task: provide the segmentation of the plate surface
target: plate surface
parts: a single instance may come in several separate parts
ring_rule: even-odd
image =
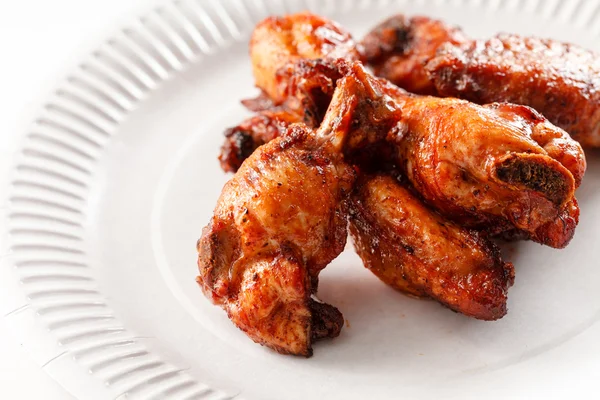
[[[596,323],[600,316],[600,260],[597,242],[600,223],[600,152],[588,152],[589,169],[578,195],[583,216],[575,238],[568,248],[559,252],[529,242],[505,245],[505,257],[517,267],[516,283],[509,293],[509,315],[494,323],[477,321],[452,313],[433,302],[410,299],[386,287],[364,268],[350,248],[322,273],[319,294],[324,301],[338,306],[347,320],[340,338],[315,345],[315,356],[309,359],[280,356],[251,342],[231,324],[222,311],[208,303],[196,285],[195,243],[227,178],[220,170],[216,158],[224,129],[248,115],[238,100],[255,95],[247,52],[247,38],[254,25],[265,16],[308,9],[335,18],[360,38],[371,26],[395,12],[435,16],[462,25],[470,35],[485,37],[504,30],[571,41],[600,52],[600,1],[433,1],[341,1],[230,0],[206,2],[182,0],[165,3],[112,35],[59,86],[27,131],[12,175],[5,218],[2,262],[13,278],[0,284],[23,301],[5,316],[37,361],[76,397],[84,399],[301,399],[474,398],[537,397],[552,398],[586,393],[600,376],[600,330]]]

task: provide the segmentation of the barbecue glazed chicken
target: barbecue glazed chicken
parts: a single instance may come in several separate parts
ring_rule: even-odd
[[[399,112],[389,98],[381,95],[359,64],[347,67],[347,77],[340,80],[324,121],[316,131],[301,124],[289,125],[284,135],[259,148],[250,156],[223,189],[212,218],[198,242],[198,264],[200,275],[197,280],[207,297],[226,310],[230,319],[255,342],[268,346],[281,353],[310,356],[314,340],[338,336],[343,323],[342,314],[334,307],[315,300],[319,272],[343,251],[347,236],[347,200],[355,178],[354,170],[344,161],[344,154],[359,149],[350,147],[349,137],[376,134],[385,135],[397,121]]]
[[[336,84],[327,77],[332,72],[337,80],[341,77],[335,69],[328,68],[328,61],[344,59],[350,62],[360,60],[360,54],[352,37],[343,27],[328,19],[306,12],[282,17],[269,17],[258,24],[253,32],[250,42],[250,56],[256,85],[275,105],[279,105],[291,98],[296,98],[299,91],[314,98],[318,97],[315,92],[325,92],[328,97],[322,111],[326,110]],[[309,73],[313,77],[319,64],[324,68],[322,81],[313,81],[309,88],[303,81],[301,70]]]
[[[565,130],[585,147],[600,147],[600,55],[572,44],[511,34],[501,34],[488,40],[470,40],[458,28],[449,26],[442,22],[424,17],[408,18],[402,15],[397,15],[383,22],[363,39],[365,59],[374,69],[376,75],[384,77],[412,92],[457,97],[481,104],[496,102],[508,102],[530,106],[540,112],[551,122]]]
[[[461,100],[412,95],[383,80],[384,90],[397,101],[404,113],[395,130],[388,135],[388,151],[395,154],[398,165],[425,200],[444,215],[467,226],[495,234],[510,232],[553,247],[564,247],[573,236],[578,217],[574,191],[579,184],[585,170],[585,159],[581,147],[564,132],[527,107],[504,104],[481,106]],[[269,87],[277,86],[288,97],[272,99],[277,108],[265,111],[256,118],[271,121],[263,124],[267,127],[280,126],[286,110],[298,115],[284,118],[300,118],[309,125],[316,126],[314,115],[323,112],[315,108],[315,104],[328,105],[331,98],[326,90],[296,92],[297,82],[306,82],[311,88],[335,86],[336,76],[343,75],[327,51],[337,54],[355,54],[350,35],[338,29],[339,35],[347,39],[341,46],[343,51],[336,50],[335,46],[310,46],[324,51],[310,53],[320,60],[298,59],[302,42],[279,39],[292,36],[285,28],[309,33],[314,23],[300,29],[306,20],[313,21],[306,13],[276,19],[270,18],[259,24],[251,42],[251,60],[259,59],[267,66],[283,65],[285,71],[295,71],[289,75],[283,75],[276,70],[267,75],[255,71],[258,86],[266,92]],[[243,159],[240,143],[260,144],[278,129],[267,129],[267,135],[251,137],[238,127],[232,130],[224,146],[223,160],[231,157]],[[336,26],[315,16],[322,26]],[[310,69],[305,66],[317,61],[319,68]],[[297,97],[310,106],[298,106]],[[269,41],[256,38],[271,37]],[[327,85],[318,85],[325,80]],[[310,101],[315,96],[319,101]]]
[[[342,314],[333,307],[314,300],[312,296],[317,290],[318,272],[342,252],[346,241],[346,195],[351,189],[355,173],[330,153],[331,144],[304,126],[298,125],[290,128],[285,136],[274,140],[251,155],[224,188],[214,211],[214,215],[198,243],[199,284],[210,299],[225,309],[230,319],[254,341],[270,347],[279,352],[307,356],[311,355],[311,342],[322,338],[338,336],[343,324]]]
[[[303,121],[302,115],[295,113],[283,108],[274,108],[265,110],[244,121],[239,125],[225,131],[225,141],[221,149],[219,156],[220,165],[225,172],[236,172],[240,167],[243,161],[247,158],[260,146],[278,137],[283,136],[288,127],[293,123],[298,123]],[[307,124],[311,127],[316,127],[315,124]]]
[[[513,284],[514,272],[511,264],[502,262],[497,247],[487,239],[485,234],[463,228],[431,210],[404,184],[388,176],[378,174],[362,177],[350,201],[350,231],[357,251],[366,266],[385,283],[397,290],[416,297],[429,297],[460,313],[480,319],[493,320],[500,318],[506,313],[507,290]],[[266,112],[249,119],[228,132],[242,131],[254,143],[272,140],[271,134],[278,132],[285,135],[288,124],[292,124],[294,118],[302,118],[293,113],[282,119],[281,112],[274,115]],[[381,160],[381,148],[377,146],[376,151],[366,148],[367,156],[358,158],[360,170],[377,170],[386,167],[387,160]],[[277,125],[277,129],[265,135],[265,126],[269,127]],[[235,163],[224,166],[224,170],[235,170]]]
[[[512,264],[503,262],[497,247],[482,234],[464,228],[442,217],[427,207],[408,189],[399,184],[391,175],[366,175],[359,182],[350,201],[349,227],[355,248],[367,268],[387,284],[415,296],[428,296],[462,314],[484,320],[496,320],[506,315],[507,291],[514,281],[514,270]]]
[[[531,108],[504,103],[497,103],[481,106],[463,100],[448,98],[410,96],[388,83],[388,92],[398,103],[404,113],[393,143],[398,152],[398,165],[415,188],[431,206],[463,225],[497,234],[515,229],[527,235],[531,240],[556,248],[565,247],[573,236],[578,214],[574,193],[582,178],[586,165],[582,148],[567,133],[554,126]]]
[[[458,100],[413,96],[381,80],[382,90],[399,102],[408,112],[389,136],[393,141],[381,141],[365,156],[354,160],[362,170],[377,169],[372,160],[390,159],[392,163],[406,166],[403,154],[422,139],[419,135],[432,138],[432,148],[450,153],[445,142],[454,139],[444,135],[446,129],[458,134],[467,154],[471,148],[480,150],[470,159],[454,152],[451,160],[434,158],[435,165],[426,167],[433,172],[427,176],[426,184],[440,188],[445,178],[457,192],[446,194],[450,204],[456,206],[454,197],[461,197],[468,205],[443,208],[447,216],[485,231],[522,238],[528,238],[556,247],[565,246],[572,236],[579,216],[572,189],[580,180],[585,168],[585,161],[579,145],[526,107],[501,106],[507,112],[491,111],[495,116],[487,116],[488,109]],[[394,202],[398,215],[421,215],[407,223],[413,228],[397,227],[397,232],[371,229],[372,234],[393,236],[395,245],[385,250],[368,248],[372,243],[356,227],[358,221],[362,221],[363,230],[372,225],[395,227],[395,222],[385,219],[395,214],[383,208],[377,212],[371,208],[358,207],[354,201],[351,224],[356,246],[366,266],[391,287],[413,295],[429,296],[461,313],[482,319],[498,319],[506,313],[506,293],[513,280],[512,265],[501,261],[495,246],[483,234],[464,228],[432,210],[400,182],[395,181],[391,193],[404,200]],[[236,127],[228,130],[220,159],[224,170],[236,171],[242,161],[258,147],[286,133],[290,124],[303,121],[315,127],[317,119],[313,116],[323,112],[314,108],[315,102],[303,101],[310,107],[300,107],[289,98],[301,95],[305,100],[309,95],[288,90],[288,99],[280,100],[278,107],[267,96],[248,102],[253,110],[264,110]],[[551,165],[543,171],[559,171],[553,184],[564,186],[563,197],[569,201],[557,200],[554,204],[532,190],[523,195],[515,176],[509,184],[490,179],[495,161],[492,156],[503,152],[511,159],[519,160],[529,153],[539,153],[536,159],[543,165]],[[295,68],[304,82],[318,82],[328,70],[326,89],[335,84],[337,77],[343,74],[332,60],[316,64],[318,68]],[[464,161],[458,168],[466,171],[458,179],[459,184],[469,174],[479,173],[473,180],[481,187],[467,193],[452,181],[457,177],[437,177],[434,171]],[[524,170],[538,164],[524,160],[521,164],[507,162],[504,179],[511,173],[542,187],[552,176],[536,175]],[[440,243],[440,247],[423,249],[415,255],[407,256],[403,243],[431,243],[433,238]],[[281,88],[299,81],[292,75],[278,81]],[[475,203],[481,199],[496,209],[483,212]],[[316,91],[321,104],[328,104],[327,91]],[[439,124],[423,126],[420,121],[437,117]],[[454,108],[458,110],[459,119],[443,115]],[[528,223],[515,224],[513,215],[521,216]],[[504,203],[495,204],[503,192],[507,195]],[[304,66],[315,60],[296,60]],[[487,163],[491,167],[486,171],[478,170]],[[478,125],[469,126],[469,121],[479,121]],[[266,30],[269,25],[263,22],[260,29]],[[279,62],[286,65],[283,57],[278,57]],[[474,192],[479,196],[474,200],[470,199]],[[270,49],[269,54],[277,54],[276,49]],[[478,282],[471,286],[463,282]],[[518,214],[519,206],[525,210]],[[251,47],[251,58],[255,56]]]
[[[253,340],[283,353],[310,356],[313,341],[338,335],[344,323],[339,310],[316,299],[319,272],[344,250],[348,220],[356,249],[366,266],[386,284],[412,296],[432,298],[456,311],[482,320],[496,320],[506,313],[506,294],[514,279],[513,265],[502,261],[495,245],[488,238],[488,234],[530,239],[553,247],[564,247],[572,237],[580,215],[574,193],[586,169],[582,147],[532,109],[500,102],[481,106],[459,99],[412,95],[384,79],[371,76],[360,64],[358,46],[340,26],[308,12],[279,18],[269,18],[259,24],[252,37],[250,53],[257,85],[262,93],[258,98],[242,102],[257,114],[228,131],[219,159],[224,170],[237,173],[225,186],[211,220],[198,243],[198,282],[207,296],[228,313],[229,318]],[[428,74],[410,80],[427,93]],[[446,39],[440,28],[436,40],[423,44],[423,48]],[[460,31],[446,35],[461,41]]]

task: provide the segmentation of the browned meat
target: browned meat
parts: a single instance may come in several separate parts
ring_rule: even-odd
[[[253,43],[252,58],[260,51],[264,57],[258,71],[265,93],[249,105],[263,113],[230,132],[230,155],[222,158],[225,167],[238,171],[223,190],[211,220],[198,243],[199,283],[207,297],[227,311],[229,318],[253,340],[283,353],[310,356],[314,340],[339,335],[343,319],[337,308],[315,300],[319,272],[342,251],[345,242],[349,194],[356,180],[352,163],[370,163],[377,154],[385,154],[400,167],[417,192],[429,205],[425,206],[406,189],[382,175],[359,185],[353,200],[352,228],[365,263],[387,282],[400,289],[418,295],[429,295],[458,311],[482,319],[497,319],[505,313],[506,291],[514,279],[511,266],[501,261],[494,247],[481,235],[460,226],[475,227],[497,233],[525,235],[533,240],[559,248],[567,244],[573,234],[579,211],[573,194],[586,168],[581,147],[529,107],[500,104],[480,106],[462,100],[412,96],[383,80],[370,76],[360,64],[327,57],[307,61],[311,51],[294,53],[295,61],[287,63],[276,47],[303,42],[274,40],[276,36],[286,37],[294,28],[294,16],[270,26],[263,24],[265,38],[272,28],[277,33],[265,49]],[[419,231],[441,239],[442,248],[417,248]],[[386,238],[385,248],[373,246],[376,237]],[[283,66],[270,75],[266,70],[277,63]],[[326,53],[336,52],[335,45],[330,43]],[[403,215],[420,216],[398,222]],[[458,225],[443,218],[455,219]]]
[[[552,40],[508,34],[501,34],[488,40],[469,40],[456,28],[425,17],[416,17],[408,19],[402,14],[389,19],[376,28],[364,39],[365,53],[376,73],[409,90],[415,92],[463,98],[481,104],[496,102],[508,102],[531,106],[567,132],[584,146],[600,147],[600,55],[575,45]]]
[[[417,297],[432,297],[458,312],[481,319],[498,319],[506,312],[506,293],[512,278],[512,265],[502,262],[496,248],[482,234],[463,228],[429,209],[409,190],[401,186],[400,182],[387,176],[374,176],[369,179],[364,179],[351,200],[350,231],[355,243],[355,247],[366,267],[376,274],[382,281],[400,291]],[[361,168],[373,170],[381,167],[382,149],[378,148],[371,154],[358,153],[362,156],[358,162]],[[257,131],[256,136],[262,137],[263,123],[254,125]],[[253,124],[247,124],[247,132],[252,138]],[[464,284],[463,279],[473,284]]]
[[[230,319],[252,339],[279,352],[307,356],[312,355],[312,344],[315,340],[339,335],[343,320],[340,312],[332,306],[315,301],[312,296],[316,293],[319,272],[343,250],[347,235],[347,199],[354,181],[354,171],[344,160],[344,153],[359,149],[346,138],[350,135],[367,138],[357,143],[367,143],[373,131],[385,135],[397,120],[399,111],[388,104],[390,100],[379,93],[376,82],[358,64],[347,68],[348,76],[340,80],[325,119],[316,132],[302,124],[290,125],[285,134],[258,148],[245,162],[223,189],[211,220],[198,243],[199,283],[207,297],[225,309]]]
[[[570,216],[577,216],[574,190],[581,181],[586,166],[582,148],[564,132],[551,124],[539,114],[528,107],[497,103],[483,106],[452,98],[408,96],[390,85],[390,92],[396,90],[396,100],[402,105],[403,115],[395,144],[398,149],[398,162],[407,177],[428,203],[444,214],[466,226],[488,230],[493,233],[500,233],[514,228],[527,233],[532,240],[555,247],[565,247],[573,236],[577,218],[572,218],[573,224],[563,224],[566,209],[571,209]]]
[[[351,200],[349,226],[356,250],[367,267],[384,282],[397,289],[418,296],[429,296],[452,309],[469,316],[485,320],[499,319],[506,314],[507,291],[514,281],[514,270],[512,264],[502,262],[498,249],[481,234],[461,227],[445,219],[425,206],[407,189],[401,186],[396,179],[385,175],[372,175],[362,179]]]
[[[463,100],[413,96],[391,84],[381,81],[382,90],[395,99],[405,112],[395,132],[390,132],[389,138],[399,164],[417,190],[429,204],[448,217],[473,228],[487,230],[494,234],[517,229],[535,241],[555,247],[565,247],[572,238],[577,221],[574,191],[581,181],[586,165],[582,148],[563,131],[551,124],[539,114],[527,107],[508,104],[496,104],[481,106]],[[366,138],[380,150],[384,147],[373,137],[352,135],[347,138],[353,147]],[[329,62],[329,69],[344,74],[340,67],[343,63]],[[310,74],[304,74],[302,79],[311,80]],[[566,213],[568,203],[571,211]]]
[[[282,104],[288,97],[290,68],[298,61],[305,60],[333,60],[341,58],[351,61],[358,60],[360,56],[355,43],[350,34],[339,25],[331,20],[306,12],[280,17],[271,17],[264,20],[257,25],[252,35],[250,43],[250,53],[256,85],[277,105]],[[335,86],[334,82],[329,93],[329,99]]]
[[[445,43],[451,43],[458,44],[464,42],[466,38],[459,29],[446,25],[441,22],[424,17],[418,17],[408,18],[403,15],[397,15],[382,22],[366,35],[362,42],[362,48],[364,59],[373,69],[375,75],[383,77],[411,92],[422,94],[435,94],[436,90],[424,68],[424,66],[441,45]]]
[[[279,138],[260,148],[246,162],[224,188],[210,223],[204,230],[198,245],[199,283],[208,297],[227,311],[229,318],[253,340],[283,353],[310,356],[312,352],[311,344],[315,339],[337,336],[343,323],[341,313],[331,306],[317,303],[310,296],[315,293],[318,273],[343,250],[346,239],[346,205],[344,201],[353,181],[353,170],[331,161],[326,151],[315,144],[312,133],[306,128],[299,126],[291,129],[286,138]],[[329,329],[314,329],[314,320]]]

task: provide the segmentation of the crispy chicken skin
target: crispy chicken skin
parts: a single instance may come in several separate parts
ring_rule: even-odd
[[[551,122],[565,130],[585,147],[600,147],[600,55],[575,45],[552,40],[508,34],[500,34],[488,40],[472,40],[465,37],[458,28],[424,17],[416,17],[408,19],[402,14],[389,19],[373,30],[363,41],[368,62],[373,65],[376,73],[413,92],[463,98],[481,104],[496,102],[508,102],[530,106],[546,116]]]
[[[411,92],[422,94],[435,94],[436,90],[424,68],[425,64],[442,44],[449,43],[458,44],[464,42],[466,38],[459,29],[448,26],[440,21],[433,20],[426,17],[414,17],[409,19],[403,15],[396,15],[382,22],[366,35],[362,42],[362,50],[364,59],[368,65],[372,67],[375,75],[383,77]]]
[[[410,96],[399,89],[389,92],[406,109],[401,126],[399,143],[379,143],[360,152],[351,160],[363,169],[375,171],[384,163],[404,165],[404,171],[422,191],[428,202],[456,221],[471,227],[508,238],[529,239],[554,248],[564,248],[573,237],[579,218],[579,211],[573,191],[580,183],[585,170],[585,160],[579,146],[562,131],[552,126],[538,114],[527,107],[504,104],[499,104],[483,107],[459,100]],[[264,135],[264,114],[243,122],[244,132],[253,144],[271,137]],[[272,122],[280,124],[277,133],[285,132],[284,126],[301,119],[296,113]],[[221,158],[225,171],[236,171],[238,158],[225,160]],[[476,146],[470,141],[481,136],[486,138],[475,139],[486,145]],[[469,118],[456,119],[454,113],[465,113]],[[430,115],[428,110],[439,106],[435,117]],[[406,169],[409,164],[416,168],[410,171]],[[225,146],[229,146],[230,138],[226,138]],[[447,136],[436,133],[437,128]]]
[[[350,202],[349,229],[357,252],[367,267],[384,282],[397,289],[418,296],[429,296],[452,309],[469,316],[485,320],[497,320],[506,314],[507,291],[514,281],[514,270],[512,264],[502,262],[498,249],[481,234],[461,227],[445,219],[428,208],[393,177],[381,174],[362,177],[354,192]]]
[[[491,320],[501,318],[506,312],[506,294],[513,278],[512,265],[501,261],[500,255],[495,246],[480,233],[463,228],[425,206],[417,196],[397,180],[385,175],[363,178],[352,198],[349,219],[350,232],[354,240],[355,248],[366,266],[385,283],[398,290],[415,297],[430,297],[460,313],[480,319]],[[378,147],[369,154],[370,148],[360,152],[358,157],[352,158],[364,170],[377,170],[382,168],[382,149]],[[250,137],[264,138],[261,118],[252,118],[245,122],[246,132]],[[284,120],[292,124],[295,114]],[[278,132],[286,134],[285,127]],[[229,164],[227,170],[236,168]]]
[[[219,159],[222,169],[226,172],[236,172],[239,168],[244,160],[250,156],[258,147],[284,134],[285,130],[293,123],[303,121],[301,116],[286,109],[280,108],[273,108],[264,110],[244,121],[240,124],[225,131],[225,140],[221,148]]]
[[[332,60],[342,58],[351,61],[359,60],[360,55],[355,42],[349,33],[336,23],[330,20],[310,13],[304,12],[281,17],[270,17],[257,24],[250,41],[250,54],[256,86],[262,90],[276,105],[281,104],[288,98],[289,82],[289,77],[296,61],[325,59]],[[335,81],[329,94],[329,99],[335,87]]]
[[[427,202],[442,213],[467,226],[499,233],[515,228],[528,234],[532,240],[557,247],[565,247],[574,234],[574,224],[564,224],[561,218],[569,207],[576,207],[574,192],[585,170],[585,160],[581,147],[564,132],[551,124],[539,114],[528,107],[499,103],[483,106],[452,98],[408,96],[391,87],[398,92],[395,98],[402,106],[403,116],[395,141],[398,151],[398,163],[407,177]],[[564,227],[559,237],[559,227]],[[546,237],[552,232],[553,239]]]
[[[291,127],[288,134],[269,143],[252,154],[223,189],[210,223],[204,230],[198,245],[200,274],[198,282],[208,297],[227,311],[229,318],[255,342],[268,346],[279,352],[307,356],[312,354],[312,342],[320,338],[337,336],[343,324],[341,313],[331,306],[318,303],[310,296],[316,292],[317,274],[344,249],[346,238],[346,204],[344,200],[353,182],[354,175],[351,169],[330,159],[326,151],[315,145],[313,135],[305,126]]]
[[[311,356],[313,340],[339,335],[343,322],[341,313],[332,306],[318,302],[311,297],[316,293],[319,272],[344,250],[347,234],[347,201],[355,176],[354,170],[344,161],[344,153],[360,149],[347,139],[350,134],[368,137],[356,143],[368,142],[371,132],[387,133],[397,119],[399,111],[388,104],[390,100],[380,94],[360,64],[348,68],[348,76],[340,80],[325,119],[318,130],[314,131],[302,124],[291,125],[284,135],[257,149],[224,187],[211,220],[198,243],[199,284],[208,298],[225,309],[230,319],[255,342],[268,346],[281,353]],[[375,119],[380,125],[372,128]]]
[[[482,104],[497,101],[504,101],[531,106],[546,116],[551,122],[564,129],[585,147],[600,147],[600,55],[574,45],[546,39],[531,38],[508,34],[502,34],[486,41],[473,41],[462,46],[444,45],[426,67],[440,95],[459,97]]]
[[[316,292],[318,273],[343,250],[346,240],[346,194],[350,191],[354,176],[353,170],[331,156],[326,146],[320,146],[309,129],[301,124],[289,128],[286,134],[261,147],[250,156],[223,189],[210,223],[204,230],[198,245],[200,274],[198,281],[207,296],[227,311],[229,318],[255,342],[268,346],[281,353],[310,356],[312,352],[311,342],[320,338],[337,336],[343,324],[341,313],[331,306],[316,302],[311,296]]]
[[[463,228],[431,210],[411,191],[401,185],[407,185],[386,175],[375,175],[361,180],[350,202],[349,226],[356,250],[368,268],[385,283],[396,289],[412,296],[432,298],[460,313],[480,319],[491,320],[501,318],[506,312],[507,291],[513,279],[512,264],[502,262],[496,247],[481,233]],[[370,148],[360,152],[353,160],[358,163],[361,170],[378,170],[382,168],[383,149],[379,147],[369,154]],[[247,135],[263,139],[263,121],[254,124],[244,123]],[[285,121],[293,122],[295,114]],[[285,134],[285,128],[279,132]],[[252,118],[246,122],[257,120]]]
[[[397,161],[417,190],[429,204],[448,217],[472,228],[487,230],[494,234],[517,230],[533,240],[554,247],[565,247],[572,238],[577,221],[577,208],[574,198],[574,191],[581,181],[586,166],[582,148],[564,132],[551,124],[538,113],[527,107],[508,104],[494,104],[483,106],[457,99],[414,96],[381,79],[382,90],[395,99],[405,112],[394,132],[389,132],[390,146],[395,147]],[[343,76],[338,64],[329,60],[327,68]],[[298,107],[293,110],[299,115],[310,107]],[[309,67],[303,73],[303,79],[311,80]],[[306,121],[317,121],[309,111],[309,118],[302,117]],[[321,103],[327,103],[328,98],[321,93]],[[362,139],[358,136],[350,135],[348,140]],[[294,80],[282,80],[280,84],[288,84]],[[567,203],[571,212],[566,215]]]

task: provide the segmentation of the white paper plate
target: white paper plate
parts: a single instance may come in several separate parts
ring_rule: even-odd
[[[395,12],[436,16],[461,25],[473,36],[489,36],[501,30],[552,37],[600,50],[600,1],[288,1],[230,0],[199,3],[189,0],[165,3],[114,34],[60,84],[26,132],[14,169],[5,211],[2,290],[15,304],[6,317],[37,362],[79,399],[284,399],[501,398],[512,397],[576,398],[593,389],[600,375],[600,289],[600,252],[598,244],[600,220],[600,152],[588,152],[589,169],[578,195],[583,216],[575,238],[567,250],[557,251],[529,243],[510,244],[506,257],[517,265],[516,285],[510,290],[509,315],[495,323],[477,321],[452,313],[435,303],[410,299],[386,287],[361,266],[359,259],[349,250],[322,273],[319,295],[340,308],[348,322],[339,338],[316,345],[313,359],[280,356],[251,342],[203,297],[194,280],[197,271],[195,243],[209,217],[226,176],[220,171],[216,158],[224,129],[247,116],[238,100],[254,95],[246,40],[254,24],[267,15],[309,9],[333,17],[360,37],[374,24]]]

